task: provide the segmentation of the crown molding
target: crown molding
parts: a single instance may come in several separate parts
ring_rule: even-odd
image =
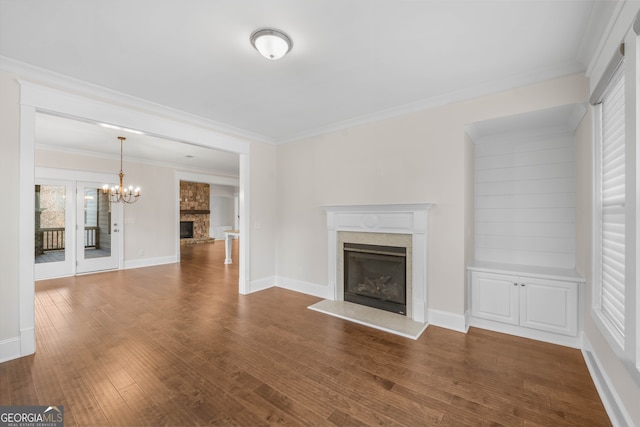
[[[272,138],[242,129],[237,128],[187,112],[110,89],[62,74],[48,70],[4,56],[0,55],[0,70],[13,74],[20,80],[49,86],[56,89],[71,91],[94,97],[113,103],[124,104],[128,107],[139,109],[159,115],[164,116],[212,131],[225,134],[251,142],[274,143]]]
[[[591,77],[595,67],[603,53],[604,47],[607,41],[611,35],[615,27],[615,25],[622,10],[625,2],[621,1],[616,4],[613,12],[597,44],[589,61],[586,72],[586,77]],[[604,7],[603,5],[597,6],[594,6],[594,13],[599,6],[600,8]],[[590,20],[590,24],[593,24],[593,21]],[[588,28],[592,28],[591,25]]]
[[[226,170],[214,170],[204,169],[196,167],[183,165],[175,163],[158,161],[132,156],[127,156],[125,163],[139,164],[163,167],[169,168],[178,171],[183,171],[221,177],[238,180],[239,176],[237,173]],[[121,156],[104,153],[100,153],[92,151],[59,146],[47,144],[36,144],[36,151],[40,150],[68,154],[92,157],[97,158],[113,160],[119,160]]]
[[[0,69],[37,83],[44,83],[60,89],[74,90],[115,103],[124,103],[130,107],[141,109],[183,121],[187,123],[246,140],[276,145],[291,143],[313,137],[422,111],[497,93],[504,91],[574,74],[584,73],[584,66],[578,61],[571,61],[558,66],[539,70],[440,95],[345,120],[277,139],[236,128],[189,113],[89,83],[12,59],[0,55]]]
[[[274,142],[276,144],[283,144],[296,142],[309,138],[375,122],[402,116],[426,110],[432,108],[440,107],[485,96],[534,84],[553,79],[584,73],[584,65],[577,61],[571,61],[560,65],[523,74],[509,78],[498,80],[481,85],[467,88],[432,97],[411,103],[338,122],[297,134]]]

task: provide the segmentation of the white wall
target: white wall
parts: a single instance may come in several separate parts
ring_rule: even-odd
[[[238,191],[236,187],[214,184],[210,184],[210,237],[218,239],[225,239],[224,230],[233,229],[235,220],[235,202],[234,198]]]
[[[469,240],[465,235],[465,214],[467,207],[465,149],[465,124],[498,117],[578,102],[585,102],[588,96],[587,80],[582,76],[572,76],[447,106],[432,109],[278,146],[278,173],[279,221],[277,269],[278,277],[291,284],[327,286],[327,232],[323,205],[358,204],[381,204],[431,202],[437,204],[429,213],[429,308],[463,317],[465,305],[465,245]]]
[[[0,72],[0,182],[9,183],[3,190],[3,198],[4,208],[0,210],[0,240],[0,362],[15,354],[4,354],[11,353],[16,349],[19,351],[20,324],[19,319],[19,253],[17,249],[19,242],[19,226],[20,212],[18,208],[20,202],[18,181],[19,183],[19,118],[20,112],[18,100],[19,96],[19,86],[9,73]]]
[[[276,266],[276,242],[279,234],[277,218],[276,175],[276,148],[270,145],[257,143],[251,145],[250,185],[250,215],[251,241],[247,242],[241,235],[240,244],[250,244],[251,272],[251,288],[273,286]]]
[[[217,239],[224,239],[225,237],[224,230],[228,230],[233,229],[234,219],[234,201],[233,197],[210,196],[210,229],[209,233],[210,237]]]
[[[542,129],[536,132],[512,132],[487,136],[478,140],[475,149],[475,256],[478,261],[574,269],[575,262],[575,153],[573,132]]]
[[[125,183],[131,182],[142,188],[142,195],[139,201],[134,204],[124,206],[124,254],[125,266],[134,261],[134,265],[177,262],[176,243],[178,236],[178,220],[175,216],[175,208],[179,195],[174,194],[175,184],[175,169],[167,167],[129,162],[125,161],[123,166],[125,174]],[[36,166],[97,172],[113,173],[116,180],[120,160],[36,149],[35,158]]]

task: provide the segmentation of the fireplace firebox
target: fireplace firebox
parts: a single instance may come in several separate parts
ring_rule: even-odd
[[[406,315],[406,248],[400,247],[350,243],[344,242],[344,300],[355,303],[365,305],[395,313]]]
[[[194,236],[194,222],[192,221],[180,221],[180,238],[182,239],[189,238],[193,238]]]

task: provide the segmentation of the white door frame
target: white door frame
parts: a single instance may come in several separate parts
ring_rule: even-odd
[[[75,196],[76,189],[79,183],[86,183],[90,182],[99,183],[105,183],[113,181],[113,174],[85,171],[61,169],[46,167],[35,167],[35,172],[36,180],[48,180],[64,182],[73,184],[73,191]],[[77,199],[74,196],[73,211],[73,219],[72,223],[73,231],[73,259],[73,265],[71,275],[77,274],[77,266],[75,261],[77,260],[77,254],[81,249],[77,244],[77,225],[79,220],[77,210],[79,209]],[[123,256],[124,250],[124,236],[121,235],[117,243],[117,269],[124,269],[124,260]],[[123,205],[119,204],[114,204],[111,208],[116,210],[119,217],[122,220],[124,214]]]
[[[176,173],[176,194],[180,195],[180,181],[186,181],[204,183],[218,185],[225,185],[237,187],[240,185],[240,180],[233,178],[203,174],[178,171]],[[175,208],[176,218],[180,219],[180,201],[178,198]],[[179,238],[176,243],[176,252],[178,255],[178,259],[180,259],[180,252],[181,248]]]
[[[53,114],[74,119],[122,126],[131,129],[136,129],[155,136],[177,141],[185,141],[199,146],[238,153],[240,160],[240,228],[243,232],[243,244],[240,249],[239,294],[248,293],[250,240],[249,199],[250,141],[213,130],[220,127],[215,123],[132,97],[86,85],[75,89],[79,93],[91,93],[93,98],[87,97],[18,79],[20,87],[20,176],[19,269],[19,297],[20,357],[35,353],[35,302],[33,249],[35,242],[34,228],[35,216],[35,204],[33,192],[35,181],[35,133],[37,112]]]
[[[57,179],[36,174],[36,185],[51,186],[60,186],[65,188],[65,232],[64,237],[65,243],[64,256],[64,260],[54,262],[36,263],[34,267],[34,272],[36,280],[38,280],[75,275],[75,262],[76,258],[75,243],[75,211],[76,205],[75,200],[76,182],[71,180]]]
[[[80,181],[76,181],[76,215],[75,219],[76,239],[76,243],[75,274],[85,274],[109,270],[122,269],[124,264],[124,259],[123,255],[124,247],[124,228],[123,223],[124,211],[122,203],[111,204],[111,210],[112,216],[109,220],[108,226],[110,230],[111,242],[111,251],[110,256],[89,259],[85,258],[84,236],[84,209],[85,205],[84,198],[84,189],[89,188],[95,188],[99,190],[107,180],[95,181],[84,180]]]

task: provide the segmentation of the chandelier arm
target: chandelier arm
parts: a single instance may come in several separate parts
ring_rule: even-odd
[[[125,189],[124,183],[123,160],[123,142],[126,138],[122,136],[118,136],[120,143],[120,162],[119,183],[118,187],[114,186],[110,190],[106,184],[103,188],[103,191],[108,194],[110,203],[124,203],[131,204],[136,202],[140,196],[140,191],[139,187],[134,189],[131,185],[129,189]]]

